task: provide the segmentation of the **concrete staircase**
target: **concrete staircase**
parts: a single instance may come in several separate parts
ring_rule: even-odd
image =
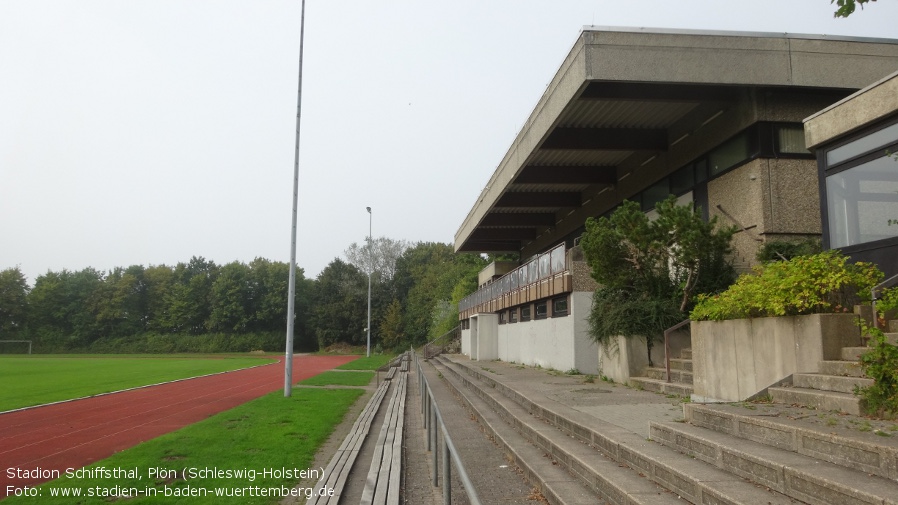
[[[792,375],[792,386],[772,387],[768,389],[769,395],[774,402],[790,405],[799,405],[826,411],[837,411],[860,416],[864,411],[861,398],[853,393],[856,388],[872,385],[873,380],[865,377],[859,363],[859,356],[870,349],[866,347],[846,347],[841,350],[841,360],[827,361],[820,362],[820,372],[812,374],[800,373]],[[893,343],[898,337],[898,333],[890,333],[886,335]]]
[[[671,382],[667,382],[667,372],[664,366],[647,367],[644,371],[645,377],[630,377],[631,385],[640,389],[667,394],[673,394],[685,397],[689,397],[693,392],[692,355],[692,349],[681,349],[680,358],[671,358],[670,363]]]
[[[757,408],[728,404],[685,404],[686,423],[651,423],[652,438],[667,446],[728,472],[800,501],[813,504],[898,504],[898,440],[881,437],[871,432],[838,428],[809,421],[814,413],[783,415],[774,407],[765,411],[750,410]]]
[[[699,504],[801,504],[805,495],[800,498],[770,487],[764,478],[746,479],[746,472],[736,473],[690,454],[678,447],[665,446],[629,430],[602,420],[543,395],[523,382],[505,382],[500,371],[486,370],[463,357],[441,356],[429,361],[475,415],[491,439],[507,452],[512,460],[552,504],[585,504],[589,503],[642,504],[690,503]],[[898,496],[898,487],[883,479],[885,486],[892,485],[892,499]],[[846,501],[808,501],[808,503],[850,504]],[[659,438],[664,429],[659,423]],[[897,503],[881,499],[880,503]],[[678,422],[670,425],[686,427]],[[677,434],[666,438],[678,439]]]

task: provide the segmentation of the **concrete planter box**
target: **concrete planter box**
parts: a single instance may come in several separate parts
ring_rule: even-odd
[[[856,315],[851,314],[817,314],[813,315],[748,319],[692,322],[692,339],[694,391],[693,400],[701,402],[718,401],[742,401],[764,392],[769,387],[797,373],[814,373],[819,371],[821,360],[839,360],[842,347],[862,346]]]

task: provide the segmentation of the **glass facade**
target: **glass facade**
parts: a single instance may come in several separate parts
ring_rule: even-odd
[[[836,173],[826,177],[826,186],[830,248],[840,248],[894,237],[898,236],[898,174],[898,160],[889,156],[884,156]]]

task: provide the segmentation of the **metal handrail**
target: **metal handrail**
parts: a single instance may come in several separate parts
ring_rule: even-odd
[[[898,279],[898,275],[895,275],[878,284],[871,289],[871,300],[873,323],[873,328],[878,330],[878,316],[876,310],[876,302],[877,298],[876,293],[879,289],[893,283]]]
[[[460,338],[460,325],[457,325],[452,329],[429,342],[425,343],[422,347],[423,356],[425,360],[429,359],[438,355],[445,351],[446,344]],[[440,348],[439,352],[432,354],[429,353],[435,346]],[[437,342],[442,340],[446,340],[448,341],[438,345]]]
[[[429,384],[425,376],[417,355],[415,352],[415,360],[421,393],[421,407],[424,417],[427,440],[427,450],[433,452],[433,472],[432,479],[434,487],[439,487],[438,478],[438,464],[437,433],[435,426],[439,426],[443,436],[443,473],[443,499],[444,505],[451,505],[451,470],[449,458],[454,462],[464,489],[471,505],[481,505],[480,500],[455,446],[449,435]]]
[[[666,372],[666,382],[668,383],[672,382],[671,380],[670,363],[670,352],[669,335],[692,321],[689,318],[669,328],[664,331],[665,358]]]

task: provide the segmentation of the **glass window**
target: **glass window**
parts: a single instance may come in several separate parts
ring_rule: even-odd
[[[799,125],[791,126],[776,126],[776,143],[779,154],[808,154],[809,152],[805,144],[805,136],[803,127]]]
[[[826,155],[828,165],[834,165],[841,162],[875,149],[898,141],[898,123],[897,123],[844,145],[828,151]]]
[[[565,271],[565,248],[562,244],[551,251],[551,270],[553,274],[561,273]]]
[[[499,315],[499,324],[505,324],[506,322],[506,311],[500,311],[498,315]]]
[[[673,194],[678,195],[684,192],[691,190],[695,182],[695,166],[691,164],[680,169],[670,176],[670,193]]]
[[[509,310],[509,318],[508,316],[509,323],[516,323],[518,319],[518,312],[517,308],[513,308]]]
[[[669,184],[667,179],[664,179],[643,191],[641,195],[642,199],[641,205],[643,211],[653,210],[656,203],[665,200],[670,194]]]
[[[551,273],[550,268],[551,267],[549,254],[543,254],[539,256],[539,277],[540,279],[548,277]]]
[[[701,159],[694,164],[695,170],[695,183],[698,184],[707,180],[708,176],[707,159]]]
[[[746,132],[726,142],[708,154],[708,162],[710,166],[711,175],[717,175],[749,158],[750,156],[749,137]]]
[[[568,315],[568,299],[566,296],[559,298],[553,299],[553,317],[559,317]]]
[[[531,305],[525,305],[520,308],[520,319],[522,322],[525,321],[529,321],[531,318]]]
[[[898,236],[898,161],[890,157],[882,157],[826,177],[827,211],[828,215],[830,247],[835,248],[844,247]]]
[[[547,308],[548,306],[546,301],[542,301],[535,304],[535,319],[545,319],[547,316]]]

